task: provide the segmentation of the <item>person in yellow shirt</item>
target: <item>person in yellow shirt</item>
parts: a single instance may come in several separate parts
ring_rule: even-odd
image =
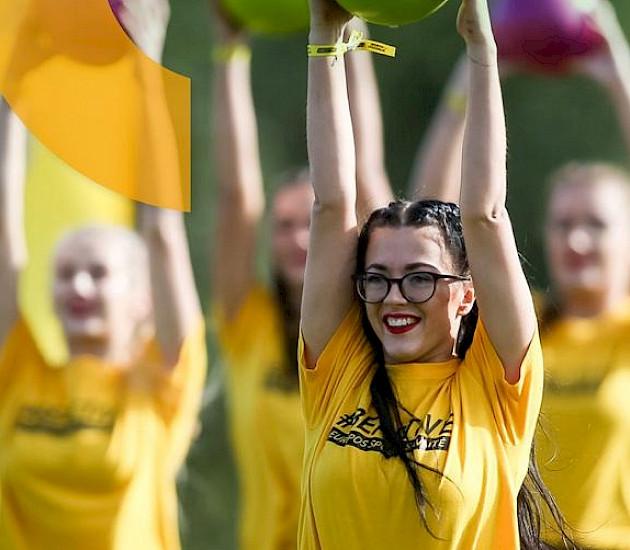
[[[271,225],[269,266],[272,272],[272,285],[263,285],[257,275],[257,235],[264,211],[264,193],[257,139],[257,126],[250,81],[250,52],[245,31],[232,25],[214,3],[217,43],[215,51],[216,81],[213,115],[218,173],[218,228],[215,234],[213,299],[217,334],[226,368],[230,429],[239,479],[238,545],[241,550],[296,550],[304,428],[298,387],[297,344],[299,315],[313,196],[308,170],[302,170],[288,176],[274,193],[270,211]],[[371,60],[365,55],[356,59],[353,72],[356,83],[351,93],[357,125],[357,141],[362,148],[364,161],[358,171],[365,190],[362,195],[365,211],[390,199],[389,184],[384,170],[380,110]]]
[[[542,475],[568,522],[574,528],[576,539],[589,549],[630,550],[630,410],[626,402],[630,389],[630,228],[630,176],[619,168],[605,163],[575,162],[561,168],[552,175],[544,229],[548,265],[553,292],[546,297],[541,309],[541,332],[546,374],[538,448]],[[604,39],[605,48],[574,69],[601,84],[610,96],[627,142],[630,146],[630,48],[610,3],[601,0],[592,18]],[[548,541],[561,547],[556,535],[547,534]]]
[[[538,460],[541,475],[578,543],[594,549],[630,549],[630,479],[627,465],[630,454],[630,417],[622,404],[630,389],[627,374],[630,363],[630,299],[628,292],[630,283],[629,246],[630,177],[621,169],[605,163],[576,163],[560,168],[552,177],[545,232],[553,295],[537,294],[546,377],[540,428],[537,436]],[[431,136],[420,150],[413,189],[419,195],[433,188],[444,190],[459,188],[461,161],[461,145],[466,107],[465,83],[461,67],[454,73],[431,129]],[[630,143],[630,49],[609,2],[599,1],[592,20],[605,40],[605,48],[573,65],[574,72],[583,74],[602,84],[612,99],[626,140]],[[548,529],[543,535],[554,547],[563,548],[560,533]]]
[[[315,199],[303,293],[300,351],[300,376],[306,431],[299,538],[300,550],[329,549],[425,548],[459,550],[541,548],[536,509],[523,487],[542,395],[543,369],[536,317],[528,285],[522,271],[505,202],[505,127],[494,40],[486,0],[463,0],[457,26],[466,43],[469,69],[461,186],[454,197],[444,193],[415,203],[397,201],[373,212],[360,233],[354,208],[355,184],[352,126],[346,91],[345,61],[354,54],[309,58],[307,135]],[[350,16],[332,0],[311,0],[310,45],[330,46],[338,44]]]
[[[129,550],[179,550],[178,513],[175,479],[193,434],[205,376],[206,361],[203,321],[192,274],[182,216],[178,212],[146,207],[139,209],[140,236],[122,227],[95,225],[73,229],[59,243],[53,260],[55,309],[62,326],[70,358],[64,365],[49,365],[19,314],[16,299],[19,274],[26,261],[22,213],[24,130],[4,102],[0,107],[0,507],[0,548],[7,550]]]

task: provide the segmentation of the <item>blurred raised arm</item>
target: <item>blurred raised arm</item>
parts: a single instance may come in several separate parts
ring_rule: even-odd
[[[346,57],[347,84],[356,155],[357,201],[356,209],[359,222],[364,222],[373,210],[388,204],[393,197],[386,169],[383,135],[383,124],[378,86],[371,53],[363,51],[355,51]],[[362,21],[356,18],[349,23],[346,35],[355,30],[368,34],[368,26]]]
[[[355,152],[352,125],[348,99],[344,58],[335,59],[330,57],[311,57],[308,62],[307,132],[310,169],[315,196],[302,303],[302,329],[306,345],[307,367],[314,367],[317,359],[348,311],[354,298],[352,279],[355,261],[357,240]],[[332,45],[338,42],[350,17],[333,0],[310,0],[311,16],[309,43],[315,45]]]
[[[174,366],[177,362],[181,345],[200,320],[201,310],[193,274],[183,214],[177,211],[137,204],[137,227],[148,247],[154,314],[157,339],[168,366]],[[135,43],[147,55],[156,61],[161,62],[170,14],[170,6],[168,0],[124,0],[124,9],[120,12],[120,17]],[[154,133],[149,131],[145,134],[149,139]],[[161,97],[160,94],[149,94],[149,97]],[[161,139],[169,139],[173,136],[161,136]],[[176,152],[176,145],[173,140],[172,149]]]
[[[4,99],[0,97],[0,345],[1,347],[8,332],[18,318],[18,300],[17,296],[19,275],[26,263],[27,254],[24,230],[24,186],[26,155],[26,129],[10,108]]]
[[[256,117],[251,88],[249,51],[243,33],[231,26],[221,13],[216,1],[214,7],[218,41],[216,49],[216,85],[213,110],[215,154],[218,179],[218,224],[214,238],[215,246],[213,257],[213,293],[214,299],[228,319],[235,315],[255,281],[256,239],[264,208],[264,193],[259,154]]]
[[[466,56],[462,56],[458,61],[450,77],[436,111],[433,116],[417,154],[410,184],[410,195],[413,200],[436,199],[448,202],[459,203],[460,197],[463,136],[467,102],[468,82],[468,64]]]
[[[597,0],[597,6],[591,18],[605,40],[602,50],[595,54],[581,58],[575,65],[575,70],[584,74],[598,82],[604,87],[612,99],[627,146],[630,152],[630,46],[611,3],[607,0]]]
[[[154,316],[158,343],[169,366],[174,366],[177,362],[181,345],[201,319],[201,309],[194,279],[183,216],[182,212],[143,205],[137,205],[137,220],[138,228],[147,245],[149,254]]]
[[[463,0],[458,21],[459,31],[466,43],[470,66],[469,75],[469,106],[467,110],[463,149],[461,203],[462,219],[472,276],[481,316],[490,338],[504,366],[506,381],[513,383],[519,380],[520,366],[536,328],[536,319],[528,285],[521,267],[511,224],[506,207],[506,129],[497,62],[497,51],[491,29],[487,0]]]

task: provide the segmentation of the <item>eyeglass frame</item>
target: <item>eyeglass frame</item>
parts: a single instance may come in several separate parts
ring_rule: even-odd
[[[407,302],[412,303],[419,304],[428,302],[434,295],[437,288],[437,281],[445,279],[450,279],[454,281],[469,281],[471,277],[457,275],[436,273],[429,271],[416,271],[405,274],[403,277],[393,278],[380,273],[372,272],[367,271],[353,277],[355,282],[355,289],[362,302],[370,304],[374,304],[383,302],[391,292],[393,284],[397,285],[400,293]],[[420,301],[410,300],[404,292],[402,283],[404,279],[418,274],[431,276],[433,283],[433,289],[429,296],[425,299]],[[366,300],[362,294],[360,287],[362,281],[366,275],[369,275],[381,277],[387,284],[387,290],[383,297],[379,300],[371,301]]]

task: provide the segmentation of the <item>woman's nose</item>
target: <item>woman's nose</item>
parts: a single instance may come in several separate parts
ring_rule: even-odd
[[[92,295],[94,291],[94,282],[91,276],[85,271],[78,271],[74,276],[72,280],[72,286],[77,295],[83,297],[87,297]]]
[[[567,244],[572,251],[583,254],[589,252],[592,246],[592,237],[589,231],[585,227],[575,226],[567,233]]]

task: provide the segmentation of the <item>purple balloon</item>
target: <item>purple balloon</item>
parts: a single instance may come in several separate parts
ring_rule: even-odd
[[[126,30],[126,29],[120,18],[120,14],[125,8],[124,4],[124,0],[108,0],[111,9],[121,26]]]
[[[491,8],[492,22],[500,58],[527,69],[535,71],[556,72],[566,70],[575,56],[587,55],[596,51],[603,46],[603,37],[591,22],[587,14],[575,8],[570,0],[496,0]]]

